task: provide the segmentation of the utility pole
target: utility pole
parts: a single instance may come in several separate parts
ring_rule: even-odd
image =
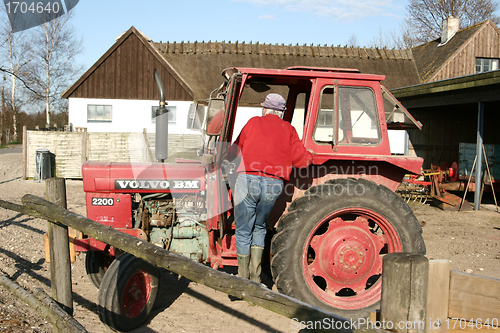
[[[477,141],[476,152],[477,160],[475,180],[474,210],[478,211],[480,209],[482,178],[483,143],[484,116],[484,102],[480,101],[478,104],[478,111],[477,134]]]

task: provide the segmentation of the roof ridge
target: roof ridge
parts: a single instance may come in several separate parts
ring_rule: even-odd
[[[366,58],[381,59],[404,60],[412,60],[412,54],[410,50],[402,49],[370,48],[362,47],[338,46],[324,44],[324,45],[291,44],[277,43],[273,44],[254,42],[250,41],[249,43],[236,41],[236,42],[217,41],[213,42],[209,40],[208,42],[203,41],[185,42],[184,41],[178,42],[157,42],[149,41],[162,53],[196,54],[215,53],[222,53],[248,55],[252,54],[263,55],[278,55],[320,57]]]
[[[457,33],[463,32],[473,28],[475,28],[482,25],[486,23],[489,19],[483,21],[472,25],[458,30]]]
[[[490,20],[492,19],[487,19],[487,20],[468,26],[458,30],[452,37],[456,36],[456,35],[471,29],[476,28],[484,24]],[[412,49],[414,49],[422,47],[427,45],[431,43],[440,43],[440,41],[441,37],[438,37],[434,39],[423,43],[419,45],[412,47]],[[453,38],[449,38],[450,41]]]

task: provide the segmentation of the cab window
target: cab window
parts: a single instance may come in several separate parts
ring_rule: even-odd
[[[332,86],[327,86],[322,89],[318,113],[313,137],[316,142],[320,144],[347,145],[377,145],[380,141],[380,126],[378,118],[374,93],[372,89],[364,87],[359,87],[339,86],[336,88]]]
[[[372,89],[365,87],[348,87],[340,86],[338,89],[338,144],[354,144],[373,145],[380,143],[380,130],[374,93]]]
[[[307,97],[306,93],[298,93],[296,99],[296,100],[291,121],[292,126],[295,128],[300,139],[302,140],[304,128],[305,116],[306,111],[307,107]]]
[[[313,137],[315,142],[322,143],[332,143],[333,139],[334,117],[334,90],[333,86],[329,86],[323,88],[321,93],[318,114],[317,118]]]

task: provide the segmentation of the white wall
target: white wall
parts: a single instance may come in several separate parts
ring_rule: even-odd
[[[151,114],[152,106],[159,106],[158,101],[140,100],[95,99],[73,98],[69,98],[69,123],[76,127],[86,127],[88,132],[142,132],[145,127],[148,133],[155,133],[155,124],[151,118]],[[199,134],[199,132],[187,129],[187,120],[189,107],[192,102],[180,101],[169,101],[168,106],[176,106],[176,119],[175,124],[169,123],[169,133],[176,134]],[[112,122],[87,122],[87,104],[101,105],[112,105]]]
[[[236,114],[232,140],[234,142],[249,119],[256,116],[262,116],[262,107],[238,107]]]
[[[69,122],[75,127],[86,127],[88,132],[142,132],[145,127],[148,133],[155,133],[155,123],[152,122],[151,115],[152,106],[158,106],[158,101],[135,100],[95,99],[69,98]],[[170,101],[167,105],[176,107],[176,117],[175,124],[169,123],[169,133],[176,134],[199,134],[199,132],[187,129],[187,122],[189,107],[193,102],[179,101]],[[87,122],[87,104],[104,105],[112,105],[112,122]],[[233,136],[233,141],[237,138],[242,128],[251,117],[262,115],[262,107],[239,107],[236,115],[235,126],[235,130]],[[398,130],[389,130],[389,140],[392,154],[405,154],[407,138],[406,131]]]
[[[248,120],[253,117],[262,115],[262,108],[258,107],[239,107],[236,115],[234,132],[233,137],[233,141],[235,140]],[[398,154],[405,155],[407,146],[407,132],[403,130],[388,130],[389,143],[391,152],[393,154]],[[302,138],[304,113],[304,109],[295,109],[297,116],[292,119],[292,124],[296,129],[300,138]],[[365,137],[371,137],[365,132]],[[371,124],[368,124],[368,130]]]
[[[407,154],[406,149],[407,151],[407,139],[408,141],[407,132],[404,130],[388,130],[389,141],[391,153],[394,154],[406,155]]]

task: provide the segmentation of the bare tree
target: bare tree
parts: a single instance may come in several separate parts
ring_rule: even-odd
[[[408,21],[405,21],[400,24],[398,29],[392,31],[387,35],[385,37],[386,42],[393,48],[400,49],[410,49],[417,45],[416,44],[411,27]]]
[[[2,71],[9,74],[10,83],[10,97],[7,102],[5,99],[4,87],[2,87],[2,112],[5,112],[6,104],[10,107],[12,114],[13,133],[12,137],[15,142],[18,138],[17,127],[17,118],[20,107],[24,102],[18,98],[18,88],[17,84],[18,79],[26,85],[23,77],[27,76],[25,72],[30,59],[25,55],[29,54],[29,44],[26,39],[26,31],[15,33],[14,34],[11,23],[16,17],[11,17],[9,22],[9,14],[2,10],[4,14],[0,23],[0,37],[3,42],[0,54],[3,54],[3,59],[7,59],[6,63],[2,63]]]
[[[460,28],[467,27],[491,18],[496,24],[500,23],[500,18],[494,14],[499,7],[498,0],[409,0],[409,4],[406,7],[408,15],[412,38],[414,43],[423,43],[438,38],[441,34],[442,21],[450,16],[459,18],[460,22]]]
[[[3,133],[3,119],[5,111],[5,101],[4,88],[4,84],[2,84],[1,91],[1,97],[0,122],[0,146],[2,145]],[[4,79],[5,81],[5,76]]]
[[[30,65],[32,78],[35,89],[43,100],[45,106],[46,120],[47,126],[51,125],[50,118],[50,114],[56,105],[60,104],[60,95],[68,86],[80,72],[81,68],[74,66],[73,60],[82,50],[82,44],[81,39],[77,38],[74,30],[70,23],[72,16],[72,11],[67,14],[45,23],[34,29],[33,34],[32,51],[33,61]]]
[[[347,41],[347,46],[352,47],[358,47],[358,40],[356,34],[352,33],[349,38],[348,43]]]
[[[393,48],[394,44],[389,35],[384,32],[382,28],[379,29],[379,34],[373,38],[369,45],[369,47],[376,48]]]

